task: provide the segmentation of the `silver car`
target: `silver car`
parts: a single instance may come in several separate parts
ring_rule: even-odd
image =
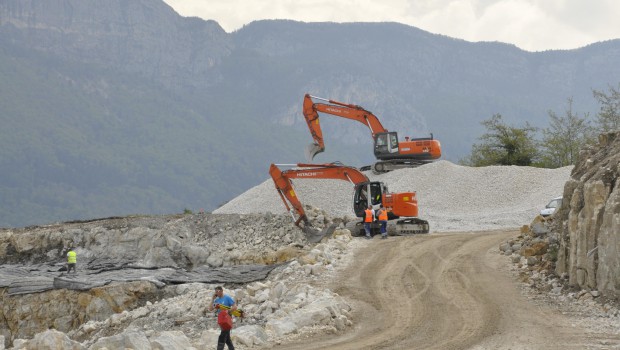
[[[551,215],[561,206],[563,196],[562,198],[561,196],[553,199],[545,206],[545,208],[540,211],[540,215],[544,217]]]

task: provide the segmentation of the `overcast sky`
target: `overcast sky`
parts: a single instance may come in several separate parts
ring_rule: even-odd
[[[397,22],[407,24],[430,32],[471,41],[497,41],[515,44],[522,49],[530,51],[541,51],[551,49],[571,49],[581,47],[595,42],[620,38],[620,0],[614,0],[163,0],[183,16],[193,16],[217,21],[227,32],[231,32],[255,20],[266,19],[289,19],[307,22]]]

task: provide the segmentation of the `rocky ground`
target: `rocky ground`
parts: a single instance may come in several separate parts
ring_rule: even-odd
[[[564,314],[571,315],[575,325],[587,329],[594,334],[620,334],[620,304],[617,299],[604,297],[598,290],[587,290],[569,286],[567,274],[559,276],[555,273],[555,262],[559,243],[557,233],[552,230],[555,216],[545,218],[537,216],[529,226],[522,227],[521,234],[500,245],[499,251],[507,256],[511,263],[510,270],[515,279],[519,281],[523,294],[536,303],[543,305],[551,306]],[[619,349],[620,345],[611,343],[607,344],[603,342],[601,345],[607,346],[611,349]]]
[[[91,258],[108,254],[115,243],[133,250],[133,255],[119,249],[116,258],[131,259],[132,264],[150,268],[166,261],[170,269],[187,269],[197,265],[220,267],[252,263],[281,264],[264,280],[243,284],[225,284],[225,288],[238,300],[248,317],[237,322],[233,338],[240,350],[292,341],[311,333],[340,334],[353,327],[350,302],[330,290],[330,280],[349,265],[358,250],[373,242],[352,238],[346,229],[336,230],[332,238],[315,245],[308,243],[284,212],[284,207],[269,180],[234,199],[213,213],[159,218],[159,223],[149,223],[150,218],[142,218],[141,224],[120,221],[108,228],[76,224],[59,225],[36,229],[0,230],[1,245],[5,265],[21,253],[32,263],[54,260],[61,248],[72,240],[79,244],[78,256]],[[151,293],[136,293],[133,303],[109,296],[124,292],[98,289],[71,295],[67,299],[78,298],[90,308],[98,310],[99,317],[86,317],[88,311],[81,313],[84,323],[67,322],[60,316],[47,325],[50,330],[19,337],[19,326],[41,327],[41,323],[16,321],[0,328],[5,344],[16,348],[41,348],[49,344],[59,349],[93,349],[127,347],[138,349],[180,349],[213,347],[218,333],[215,317],[204,312],[216,283],[187,283],[153,287],[153,281],[137,281],[146,285],[138,288],[157,289]],[[515,228],[530,223],[547,201],[561,193],[571,168],[551,170],[519,167],[490,167],[478,169],[457,166],[448,162],[439,162],[416,169],[401,170],[375,177],[387,183],[392,191],[417,190],[421,209],[420,216],[430,221],[433,232],[488,230],[500,228]],[[526,234],[509,243],[510,251],[502,244],[502,250],[514,264],[515,278],[520,278],[528,288],[523,290],[535,300],[555,302],[559,307],[570,305],[566,312],[584,314],[584,319],[600,318],[611,322],[591,322],[602,327],[618,327],[618,311],[611,303],[598,301],[595,294],[565,290],[561,279],[535,267],[542,259],[531,264],[516,246],[518,240],[533,236]],[[351,220],[351,185],[344,182],[307,180],[295,182],[302,202],[321,209],[309,210],[316,226]],[[7,296],[5,289],[2,310],[5,320],[17,316],[10,306],[50,312],[34,303],[44,303],[24,296]],[[32,242],[22,237],[30,236],[34,239],[42,236],[53,245],[33,254]],[[110,311],[103,305],[112,299],[117,307]],[[95,298],[97,294],[106,294],[105,298]],[[29,300],[29,306],[24,306],[23,300]],[[35,258],[42,255],[50,258]]]

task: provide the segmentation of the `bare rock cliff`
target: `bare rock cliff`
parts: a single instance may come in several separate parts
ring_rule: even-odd
[[[30,0],[9,0],[0,2],[0,35],[12,43],[33,48],[46,54],[58,56],[69,61],[95,63],[108,67],[118,68],[160,81],[182,84],[192,81],[205,84],[218,78],[210,76],[211,68],[229,54],[231,45],[228,35],[216,21],[204,21],[197,18],[183,18],[162,1],[141,0],[137,1],[59,0],[40,1]]]
[[[556,216],[556,229],[559,233],[560,246],[556,270],[559,275],[567,274],[570,285],[589,290],[597,290],[609,297],[617,298],[620,294],[620,191],[618,179],[620,172],[620,132],[601,134],[598,144],[583,151],[564,189],[562,206]]]

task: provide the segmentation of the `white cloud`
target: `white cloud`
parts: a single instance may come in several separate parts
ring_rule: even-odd
[[[381,0],[324,0],[164,0],[183,16],[196,16],[217,21],[226,31],[231,32],[255,20],[266,19],[289,19],[307,22],[375,22],[392,21],[411,25],[424,30],[470,41],[500,41],[514,44],[525,50],[536,51],[551,49],[567,49],[579,47],[598,41],[620,38],[620,26],[616,17],[620,11],[620,1],[614,0],[587,1],[583,0]]]

